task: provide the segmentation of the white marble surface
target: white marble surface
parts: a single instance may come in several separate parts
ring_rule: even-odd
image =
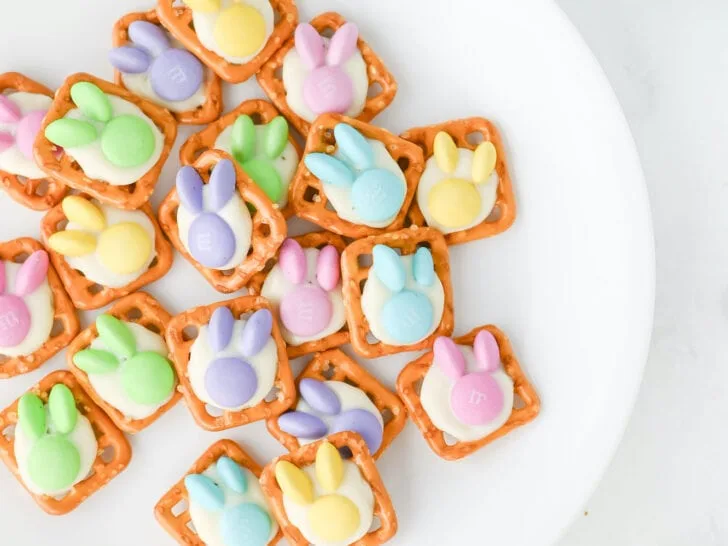
[[[728,414],[728,289],[728,170],[726,164],[728,141],[728,3],[724,0],[558,0],[600,61],[622,104],[636,140],[646,176],[654,216],[657,256],[657,298],[652,350],[639,397],[623,441],[601,484],[559,546],[728,545],[728,498],[724,491],[728,482],[726,418]]]

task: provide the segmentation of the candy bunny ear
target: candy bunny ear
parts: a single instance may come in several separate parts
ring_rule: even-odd
[[[226,456],[221,456],[216,463],[216,468],[223,482],[234,491],[240,494],[244,494],[248,488],[247,477],[246,475],[238,464],[230,458]]]
[[[139,48],[131,46],[122,46],[110,50],[107,57],[110,63],[119,71],[128,74],[137,74],[146,72],[151,64],[151,58],[145,51]]]
[[[64,230],[52,234],[48,239],[48,247],[55,252],[63,256],[74,257],[87,255],[95,251],[97,241],[94,235],[80,230]]]
[[[474,152],[472,170],[471,172],[474,183],[482,183],[487,181],[495,169],[497,158],[497,152],[495,147],[491,141],[485,141],[478,145]]]
[[[212,171],[209,181],[210,190],[209,201],[210,206],[213,211],[218,211],[224,207],[230,200],[234,193],[236,188],[236,174],[234,164],[229,159],[221,159],[215,166]]]
[[[205,13],[219,11],[221,6],[221,0],[183,0],[184,5],[185,4],[194,11]]]
[[[73,355],[73,364],[88,374],[104,374],[109,373],[117,369],[120,363],[116,357],[111,353],[107,351],[89,348],[80,351]]]
[[[74,84],[70,90],[71,99],[86,117],[104,123],[110,121],[113,112],[109,98],[98,86],[92,83],[82,81]]]
[[[293,239],[287,238],[280,247],[279,258],[279,265],[285,277],[292,283],[297,285],[302,283],[306,277],[307,271],[307,262],[305,254],[299,243]]]
[[[45,128],[44,135],[51,143],[63,148],[71,148],[84,146],[93,142],[99,137],[96,128],[90,123],[82,120],[70,118],[61,118],[52,122]]]
[[[302,378],[299,383],[299,391],[303,399],[316,411],[328,415],[337,415],[341,410],[341,403],[336,393],[323,381],[311,378]]]
[[[76,195],[65,197],[61,204],[63,212],[68,220],[86,229],[94,231],[100,231],[104,229],[106,225],[105,216],[101,209],[86,199]]]
[[[315,440],[324,436],[328,433],[328,428],[321,418],[315,415],[301,411],[289,411],[279,416],[278,420],[278,424],[281,430],[298,438]]]
[[[124,358],[131,358],[136,352],[136,341],[132,332],[126,324],[114,316],[107,314],[102,314],[96,317],[95,323],[99,336],[105,345],[111,352]]]
[[[46,422],[46,414],[43,402],[35,393],[26,393],[20,399],[18,405],[18,423],[24,433],[31,438],[36,440],[40,438],[45,434],[47,425]]]
[[[61,434],[70,434],[75,428],[78,416],[78,412],[73,394],[69,388],[65,384],[59,383],[52,387],[48,399],[48,404],[49,416],[56,431]]]
[[[275,467],[275,477],[284,495],[291,499],[294,503],[302,505],[307,505],[312,503],[314,498],[313,491],[313,487],[310,479],[305,473],[292,463],[287,461],[279,461]]]
[[[185,477],[184,482],[186,489],[191,500],[205,509],[209,511],[216,511],[221,509],[224,505],[224,492],[210,478],[201,474],[190,474]]]
[[[436,134],[433,147],[435,159],[438,166],[445,173],[450,174],[454,172],[458,164],[459,154],[457,147],[451,136],[443,130]]]
[[[361,133],[348,124],[340,123],[334,127],[334,135],[339,150],[353,165],[357,170],[364,170],[374,166],[374,153],[370,144]]]
[[[355,24],[348,22],[343,25],[335,32],[330,41],[326,55],[326,64],[330,66],[335,66],[344,64],[354,53],[357,49],[358,29]]]
[[[340,279],[340,258],[338,250],[332,245],[326,245],[319,253],[316,274],[318,284],[326,291],[334,290],[338,284]]]
[[[217,352],[224,350],[228,345],[232,336],[232,333],[235,320],[229,308],[222,306],[215,309],[210,319],[208,327],[209,341],[211,348]]]
[[[385,245],[379,244],[374,246],[372,253],[373,263],[372,270],[379,280],[392,292],[400,292],[404,287],[406,278],[406,274],[399,255],[391,248]]]
[[[324,43],[323,39],[312,25],[308,23],[302,23],[297,26],[294,36],[295,47],[303,63],[307,69],[311,70],[323,65],[324,61]]]
[[[13,135],[7,132],[0,132],[0,153],[13,146],[15,142]]]
[[[315,470],[318,482],[324,490],[331,492],[336,491],[342,482],[344,475],[344,467],[342,458],[338,449],[329,442],[324,441],[317,450],[315,461]]]
[[[265,132],[265,139],[264,146],[266,156],[272,160],[280,156],[288,143],[289,129],[288,123],[283,116],[275,116],[267,125]]]
[[[477,334],[473,344],[473,350],[478,364],[483,371],[492,372],[496,371],[501,367],[500,353],[497,341],[491,332],[483,330]]]
[[[31,254],[21,266],[16,277],[15,282],[14,293],[18,296],[22,297],[31,294],[46,278],[49,263],[48,258],[48,254],[43,250],[37,250]]]
[[[271,335],[273,318],[271,312],[267,309],[259,309],[249,317],[242,331],[239,349],[245,357],[252,357],[259,353],[267,343]]]
[[[341,187],[350,187],[353,183],[355,178],[354,174],[348,166],[340,160],[334,157],[324,153],[310,153],[305,156],[304,161],[307,168],[318,178],[326,183]]]
[[[432,254],[429,248],[421,247],[416,252],[413,259],[413,275],[417,283],[423,286],[431,286],[434,282],[435,278],[434,263]]]
[[[232,127],[231,134],[231,149],[233,158],[240,164],[253,158],[255,149],[256,141],[255,128],[254,123],[251,117],[247,115],[240,115],[235,121]]]
[[[466,369],[464,356],[458,347],[452,339],[444,336],[439,336],[435,341],[433,347],[434,359],[442,372],[454,381],[460,378],[464,374]]]
[[[0,95],[0,123],[15,123],[19,122],[22,116],[19,106],[13,102],[10,98],[4,95]]]
[[[138,20],[131,23],[128,29],[129,37],[131,41],[149,51],[154,57],[158,56],[166,50],[170,48],[170,43],[166,34],[159,26],[147,21]]]
[[[178,172],[176,178],[176,187],[179,198],[182,205],[185,209],[194,214],[202,213],[203,205],[203,182],[198,172],[192,166],[183,166]]]

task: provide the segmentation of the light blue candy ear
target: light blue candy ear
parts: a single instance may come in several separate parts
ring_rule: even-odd
[[[353,184],[355,176],[351,170],[345,163],[334,157],[323,153],[311,153],[305,156],[304,162],[307,168],[318,178],[324,182],[337,186],[344,187],[349,187]]]
[[[374,153],[370,144],[361,133],[349,125],[344,123],[338,123],[334,129],[334,134],[339,151],[359,170],[364,170],[374,166]]]
[[[423,286],[431,286],[434,282],[435,278],[434,263],[431,251],[427,248],[421,246],[416,252],[413,259],[413,275],[417,283]]]
[[[385,286],[392,292],[400,292],[404,287],[406,278],[406,274],[399,255],[391,248],[385,245],[378,244],[372,249],[373,265],[372,269],[374,273]]]
[[[229,488],[238,493],[243,494],[246,492],[248,487],[247,478],[240,466],[234,461],[228,457],[224,456],[218,459],[217,464],[217,470],[222,480]]]
[[[209,477],[199,474],[190,474],[185,477],[184,482],[190,498],[194,502],[198,504],[207,510],[212,511],[220,510],[224,505],[224,493]]]

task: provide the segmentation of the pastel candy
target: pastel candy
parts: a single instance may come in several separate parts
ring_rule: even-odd
[[[316,115],[328,112],[339,113],[345,113],[351,105],[354,93],[353,86],[351,79],[343,69],[337,66],[321,66],[310,72],[304,82],[303,89],[303,97],[306,104]]]
[[[53,386],[50,392],[48,400],[48,407],[51,419],[56,431],[61,434],[68,434],[72,432],[77,424],[78,412],[73,394],[69,388],[64,384],[59,383]]]
[[[299,383],[299,392],[306,402],[315,410],[321,413],[329,415],[337,415],[341,410],[341,402],[336,394],[325,382],[310,378],[302,378]]]
[[[214,310],[209,322],[208,333],[208,337],[211,348],[216,352],[222,351],[228,344],[231,338],[235,320],[229,308],[222,306]]]
[[[0,132],[0,153],[11,147],[15,144],[15,139],[11,133],[7,132]]]
[[[119,366],[119,360],[111,353],[103,350],[91,349],[90,348],[78,352],[73,355],[73,363],[79,368],[89,374],[105,374],[115,371]]]
[[[155,57],[160,55],[169,48],[170,44],[165,31],[157,25],[147,21],[134,21],[129,25],[128,32],[130,40],[136,44],[141,46]]]
[[[0,123],[17,123],[21,118],[21,111],[18,105],[5,95],[0,95]]]
[[[275,116],[267,125],[265,132],[265,154],[270,159],[274,159],[281,155],[288,143],[289,130],[288,123],[283,116]]]
[[[252,314],[248,319],[242,333],[240,343],[240,350],[246,357],[251,357],[259,353],[268,342],[271,334],[273,318],[271,312],[267,309],[259,309]]]
[[[204,78],[203,67],[199,60],[189,52],[185,50],[175,48],[167,50],[155,59],[151,67],[149,74],[151,85],[155,92],[162,98],[169,101],[180,101],[191,97],[200,87]]]
[[[276,479],[284,494],[297,504],[306,505],[313,502],[314,494],[313,487],[310,478],[294,464],[288,461],[279,461],[276,465],[274,470]]]
[[[308,439],[317,439],[322,437],[327,434],[328,429],[325,423],[317,416],[303,412],[297,411],[291,411],[281,415],[278,419],[278,424],[283,431],[299,438]]]
[[[350,187],[354,182],[354,173],[341,161],[336,158],[324,153],[309,153],[304,158],[304,163],[309,170],[323,182],[342,187]]]
[[[476,359],[482,370],[492,372],[498,370],[501,364],[498,344],[492,333],[486,330],[482,330],[477,334],[473,344],[473,348]]]
[[[359,510],[354,502],[347,497],[340,495],[335,494],[319,497],[311,508],[308,515],[309,522],[314,533],[327,543],[341,544],[356,531],[360,524],[360,515]]]
[[[459,158],[458,148],[450,135],[443,131],[441,131],[436,134],[433,145],[435,159],[439,168],[444,172],[450,174],[456,169]]]
[[[175,384],[175,376],[170,363],[166,358],[156,352],[146,351],[138,353],[124,363],[121,369],[121,382],[127,395],[136,403],[147,405],[159,405],[166,401],[172,394]]]
[[[120,71],[127,74],[137,74],[146,72],[151,62],[149,55],[144,51],[136,47],[128,46],[120,46],[109,51],[108,56],[109,62]]]
[[[440,370],[452,380],[457,380],[464,374],[466,369],[464,356],[458,347],[452,339],[444,336],[440,336],[434,341],[433,350],[436,364],[439,366]]]
[[[32,253],[21,266],[15,281],[15,287],[14,291],[16,295],[22,297],[30,294],[45,281],[49,265],[49,261],[48,254],[43,250],[37,250]]]
[[[315,471],[318,482],[324,491],[333,492],[338,488],[343,479],[345,470],[340,452],[334,445],[326,441],[321,444],[316,453],[315,462]]]
[[[31,325],[31,320],[30,313],[27,306],[22,299],[15,295],[11,294],[2,294],[0,297],[0,347],[14,347],[21,343],[26,337]]]
[[[216,42],[225,55],[236,57],[247,57],[256,53],[263,44],[266,38],[266,24],[261,12],[249,4],[236,2],[220,12],[214,28],[213,33]]]
[[[29,113],[18,122],[16,129],[15,142],[20,152],[28,159],[33,159],[33,148],[35,140],[47,112],[44,110],[37,110]]]
[[[339,150],[343,152],[357,170],[362,170],[367,169],[374,165],[374,153],[372,147],[362,134],[351,126],[344,123],[338,123],[334,129],[334,135]]]
[[[316,335],[327,327],[333,313],[332,303],[326,292],[321,287],[310,285],[300,285],[286,295],[280,302],[279,312],[283,325],[293,334],[306,337]]]
[[[372,249],[373,265],[372,270],[377,277],[391,292],[400,292],[404,287],[406,275],[399,256],[395,250],[385,245],[378,244]]]
[[[41,399],[36,395],[32,393],[26,393],[20,399],[18,405],[18,421],[23,433],[32,439],[38,439],[46,433],[46,414],[44,405]]]
[[[83,81],[75,83],[70,90],[71,98],[85,116],[100,122],[107,122],[111,120],[112,116],[112,107],[109,98],[99,87],[92,83]]]
[[[120,222],[107,228],[99,235],[96,250],[99,261],[104,267],[117,274],[126,275],[139,272],[147,265],[153,250],[153,242],[146,230],[139,224],[135,222]]]
[[[218,459],[216,466],[217,471],[225,484],[237,493],[244,494],[248,489],[247,478],[243,470],[237,463],[227,456],[223,456]]]
[[[220,520],[220,532],[225,546],[266,546],[269,542],[272,524],[269,514],[256,503],[241,503],[225,510]]]
[[[427,198],[427,205],[434,219],[440,224],[449,228],[459,228],[471,224],[477,217],[481,210],[481,196],[472,182],[457,178],[443,180],[435,185],[429,192]]]
[[[70,221],[78,224],[87,229],[95,231],[100,231],[104,229],[106,225],[105,217],[100,208],[96,206],[88,200],[78,195],[72,195],[63,199],[61,204],[64,214]]]
[[[249,363],[241,359],[233,357],[225,357],[214,360],[209,367],[205,375],[205,388],[215,403],[222,407],[235,408],[243,405],[251,398],[257,389],[258,383],[256,372]]]
[[[383,430],[381,425],[375,416],[368,411],[361,409],[351,409],[340,414],[333,422],[330,433],[332,434],[343,431],[351,431],[359,433],[365,441],[369,450],[372,454],[376,453],[380,447],[382,442]]]
[[[235,192],[236,186],[236,175],[234,163],[227,159],[223,159],[216,164],[211,173],[209,183],[209,204],[211,209],[217,211],[221,209],[228,203]]]
[[[487,372],[478,372],[465,375],[456,382],[452,389],[450,399],[451,407],[455,416],[464,424],[474,426],[487,424],[500,414],[503,408],[504,400],[503,392],[494,378]]]
[[[194,259],[206,267],[221,267],[228,263],[234,254],[236,246],[236,239],[231,227],[219,215],[212,213],[201,213],[193,221],[189,230],[189,242],[190,252]]]
[[[122,168],[129,168],[141,165],[148,161],[152,156],[156,146],[154,134],[148,122],[137,115],[120,115],[108,122],[104,128],[101,137],[101,148],[104,155],[113,165]]]
[[[130,358],[136,353],[136,342],[133,334],[126,324],[114,316],[107,314],[102,314],[97,317],[95,322],[98,333],[104,344],[110,351],[124,358]]]
[[[415,253],[413,260],[413,274],[416,281],[423,286],[432,286],[435,280],[434,262],[431,251],[421,246]]]
[[[253,158],[240,165],[245,172],[264,192],[269,199],[273,202],[277,202],[282,198],[283,186],[280,175],[273,165],[269,161]]]
[[[297,26],[294,36],[296,50],[305,66],[310,69],[320,66],[324,63],[324,44],[323,40],[316,29],[309,23],[302,23]]]
[[[36,441],[29,453],[27,460],[27,468],[30,479],[40,490],[52,492],[63,490],[71,486],[78,476],[80,469],[80,455],[77,448],[65,436],[45,436]]]
[[[473,156],[473,163],[471,175],[475,183],[481,183],[487,181],[495,169],[497,158],[497,152],[493,143],[489,141],[485,141],[478,145]]]
[[[326,56],[326,62],[330,65],[340,65],[344,63],[354,54],[357,49],[358,33],[358,27],[353,23],[347,22],[336,31],[330,40]]]
[[[84,146],[96,140],[98,136],[96,128],[89,123],[81,120],[70,118],[61,118],[50,123],[45,129],[44,133],[46,138],[55,145],[65,148],[70,148]]]
[[[294,284],[301,284],[305,278],[307,269],[307,261],[303,250],[299,243],[293,239],[287,238],[281,246],[279,256],[279,265],[285,277]]]
[[[331,291],[335,289],[339,282],[340,278],[340,259],[338,250],[332,245],[328,245],[320,250],[317,262],[316,278],[319,285],[326,291]]]
[[[381,313],[382,324],[391,337],[403,345],[418,342],[427,336],[433,324],[433,307],[428,297],[421,293],[408,290],[404,290],[395,295],[384,304]]]
[[[186,476],[184,480],[185,486],[192,501],[198,504],[208,511],[216,511],[222,508],[224,504],[224,493],[211,479],[206,476],[199,474],[191,474]]]
[[[360,174],[352,188],[351,198],[354,210],[364,221],[377,222],[385,221],[395,216],[403,204],[405,195],[405,186],[401,179],[389,170],[383,169],[370,169]]]

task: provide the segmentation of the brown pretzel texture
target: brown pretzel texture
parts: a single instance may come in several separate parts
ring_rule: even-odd
[[[98,336],[97,326],[93,323],[83,331],[70,344],[67,353],[67,363],[70,370],[95,403],[103,409],[120,429],[131,434],[137,433],[150,425],[165,413],[180,400],[181,394],[176,387],[170,399],[150,416],[142,419],[134,419],[125,415],[118,409],[105,400],[93,387],[86,372],[77,367],[72,360],[75,354],[89,347]],[[171,316],[153,297],[143,292],[137,292],[121,299],[104,313],[115,317],[125,322],[132,322],[140,325],[155,333],[163,336]]]
[[[402,206],[391,224],[383,228],[374,228],[361,224],[356,224],[343,219],[333,210],[327,208],[327,199],[321,182],[301,161],[290,187],[290,198],[297,215],[310,221],[328,230],[347,237],[358,238],[398,230],[404,226],[407,213],[414,199],[417,185],[424,168],[424,160],[422,152],[419,147],[385,130],[357,120],[336,114],[323,114],[315,120],[308,135],[304,154],[316,152],[332,154],[337,150],[333,131],[336,125],[343,123],[350,125],[367,138],[382,142],[393,159],[398,163],[404,174],[406,182],[406,192]]]
[[[448,245],[455,245],[493,236],[506,230],[514,223],[516,216],[516,204],[504,146],[500,134],[494,124],[485,118],[475,117],[450,121],[429,126],[411,129],[403,133],[401,137],[416,144],[423,149],[426,161],[434,155],[434,137],[441,131],[448,133],[453,139],[457,147],[473,150],[478,146],[469,141],[468,137],[474,134],[481,135],[483,140],[492,142],[496,149],[497,160],[495,169],[499,180],[495,205],[489,217],[479,224],[467,229],[444,235]],[[414,199],[408,214],[409,224],[425,226],[426,222],[416,199]]]
[[[432,228],[420,228],[413,226],[399,231],[370,237],[356,241],[349,245],[342,256],[343,292],[352,346],[359,355],[368,358],[373,358],[408,351],[415,351],[430,348],[437,337],[450,335],[454,328],[453,296],[451,280],[448,249],[443,234]],[[370,267],[360,265],[360,257],[370,256],[376,244],[382,244],[398,250],[404,255],[414,254],[419,246],[429,245],[433,257],[435,273],[442,283],[444,294],[444,304],[443,313],[438,326],[428,337],[414,344],[400,346],[387,344],[378,340],[370,344],[367,338],[370,331],[367,319],[364,315],[361,304],[362,294],[362,283],[368,279]]]
[[[205,88],[206,102],[193,110],[171,113],[180,124],[207,124],[218,118],[223,109],[223,101],[221,80],[215,72],[206,68]],[[115,48],[129,44],[128,28],[134,21],[144,21],[161,26],[156,9],[152,9],[145,12],[135,12],[125,15],[116,22],[112,31],[112,43]],[[177,6],[174,10],[176,16],[188,26],[191,22],[192,15],[190,10]],[[126,90],[121,72],[115,69],[115,83]]]
[[[504,370],[514,383],[514,393],[522,400],[522,405],[514,403],[514,408],[508,420],[501,428],[482,438],[474,441],[459,441],[451,446],[447,443],[445,433],[434,425],[421,403],[419,388],[433,361],[434,354],[432,350],[407,365],[401,372],[397,380],[397,391],[407,407],[412,419],[418,427],[429,446],[437,455],[446,460],[457,460],[468,456],[495,440],[507,434],[516,428],[524,425],[536,418],[540,410],[540,400],[534,388],[528,380],[514,354],[510,341],[500,329],[492,325],[478,327],[464,335],[454,339],[455,344],[472,346],[476,336],[481,331],[486,330],[493,334],[498,345]]]
[[[296,383],[297,388],[302,378],[308,378],[323,381],[336,381],[345,382],[363,391],[382,414],[384,425],[382,443],[377,452],[372,455],[377,460],[405,426],[407,415],[406,408],[397,395],[391,392],[361,366],[337,348],[321,353],[317,353],[297,378]],[[297,438],[283,431],[278,424],[278,416],[266,420],[266,426],[269,432],[289,451],[295,451],[301,447]],[[296,400],[291,408],[295,408],[300,398],[298,394]]]
[[[357,44],[367,68],[370,92],[374,86],[379,86],[379,91],[374,95],[367,98],[363,109],[356,119],[367,123],[392,103],[397,91],[397,83],[393,76],[386,67],[382,59],[374,52],[366,41],[359,36]],[[286,55],[295,45],[295,38],[290,38],[262,67],[257,76],[258,82],[265,92],[288,120],[294,125],[301,135],[307,135],[312,124],[294,113],[287,102],[285,88],[280,74]],[[335,31],[347,22],[340,14],[333,12],[329,12],[318,15],[309,23],[321,34],[327,31]]]
[[[215,143],[220,134],[228,127],[234,123],[240,115],[247,115],[251,117],[256,125],[266,124],[281,114],[270,102],[260,99],[251,99],[243,102],[236,108],[218,119],[200,131],[190,136],[182,145],[179,152],[181,165],[191,165],[203,153],[209,150],[215,149]],[[289,141],[293,146],[300,160],[302,156],[302,148],[289,131]],[[285,218],[290,218],[294,212],[289,200],[286,206],[280,209]]]
[[[42,239],[47,248],[49,256],[73,302],[77,308],[87,310],[100,308],[115,300],[130,294],[165,275],[171,267],[174,255],[171,245],[162,232],[150,204],[146,203],[138,209],[145,214],[154,226],[155,236],[154,241],[156,256],[146,271],[131,283],[119,288],[106,287],[92,281],[69,265],[64,256],[47,247],[50,236],[64,229],[67,220],[61,204],[57,205],[44,216],[41,223],[41,231]],[[87,200],[91,200],[90,196],[82,194]]]
[[[260,479],[262,488],[271,503],[271,507],[287,539],[292,546],[310,546],[308,542],[288,518],[283,503],[283,493],[279,486],[275,477],[275,465],[281,461],[287,461],[301,468],[315,464],[316,452],[323,441],[328,441],[339,449],[348,448],[353,455],[349,460],[356,464],[366,482],[370,485],[375,499],[374,514],[380,521],[381,526],[352,544],[352,546],[378,546],[386,542],[395,535],[398,525],[396,514],[390,497],[379,474],[373,459],[360,435],[352,432],[341,432],[304,446],[295,451],[278,457],[265,466]]]
[[[174,509],[180,502],[188,501],[188,493],[184,483],[184,478],[188,475],[201,473],[217,462],[220,457],[224,456],[228,457],[260,478],[262,468],[246,451],[233,441],[228,439],[222,439],[211,445],[195,462],[186,473],[158,502],[155,507],[155,516],[157,520],[164,528],[180,545],[193,546],[206,546],[193,529],[187,525],[192,521],[188,508],[176,514]],[[276,544],[282,537],[282,533],[279,528],[278,533],[268,542],[268,546]]]
[[[244,64],[232,64],[214,52],[202,45],[193,27],[189,8],[180,9],[174,6],[174,0],[158,0],[157,9],[159,19],[172,35],[182,43],[225,81],[229,83],[241,83],[254,75],[271,56],[294,32],[298,19],[298,11],[294,0],[270,0],[271,5],[278,18],[273,31],[259,53],[252,59]]]
[[[131,447],[124,435],[79,385],[73,374],[67,371],[55,371],[45,377],[28,391],[35,393],[46,403],[51,389],[55,384],[64,384],[72,391],[78,411],[87,418],[92,426],[98,445],[97,455],[90,474],[87,478],[78,483],[62,498],[36,494],[29,492],[36,502],[43,510],[52,515],[63,515],[73,510],[91,495],[99,490],[126,468],[131,458]],[[14,452],[14,436],[6,433],[12,427],[17,426],[19,399],[0,413],[0,457],[23,486],[27,487],[20,476]],[[110,452],[111,458],[107,456]]]
[[[204,182],[208,182],[211,169],[222,159],[230,159],[235,167],[238,192],[245,202],[254,206],[256,211],[252,215],[252,233],[250,251],[247,257],[234,269],[225,271],[205,267],[194,259],[185,248],[181,241],[177,219],[177,211],[180,205],[179,197],[176,188],[172,188],[161,204],[158,211],[159,221],[163,230],[174,246],[203,276],[216,290],[225,293],[233,292],[242,288],[255,273],[263,269],[267,261],[274,256],[286,236],[287,228],[285,219],[279,210],[275,208],[263,191],[244,172],[230,156],[218,150],[211,150],[204,153],[196,160],[193,166],[200,174]]]
[[[74,306],[66,292],[53,266],[49,264],[47,279],[52,292],[54,313],[54,322],[49,338],[37,349],[31,354],[13,357],[3,356],[0,348],[0,380],[33,371],[69,344],[79,331],[80,327]],[[38,250],[45,250],[39,241],[29,238],[21,238],[0,243],[0,260],[11,262],[22,263],[29,255]]]
[[[238,411],[223,411],[222,415],[214,416],[209,413],[204,402],[196,396],[189,378],[188,370],[191,347],[195,339],[185,331],[191,328],[196,330],[208,324],[215,309],[222,306],[228,307],[236,319],[260,309],[267,309],[273,312],[270,304],[266,299],[255,296],[245,296],[234,299],[215,303],[190,309],[172,318],[166,330],[166,340],[172,354],[182,393],[195,421],[205,430],[218,431],[240,426],[279,415],[290,407],[296,397],[296,388],[286,352],[286,347],[276,320],[274,320],[271,335],[276,343],[278,355],[277,371],[273,387],[277,390],[275,398],[270,401],[264,400],[254,406]]]
[[[288,357],[292,359],[311,353],[323,351],[349,343],[349,334],[346,324],[341,330],[317,340],[304,342],[299,345],[287,345]],[[347,244],[342,237],[329,232],[313,232],[291,238],[298,242],[302,248],[315,248],[320,249],[328,245],[334,246],[341,256]],[[264,270],[255,274],[251,279],[247,286],[250,294],[260,295],[268,274],[277,261],[277,256],[275,261],[270,261]],[[278,317],[278,309],[276,308],[275,312]]]
[[[34,148],[35,160],[48,175],[72,188],[86,193],[102,202],[110,204],[122,209],[139,209],[151,196],[165,162],[175,141],[177,130],[176,121],[167,110],[141,98],[116,85],[86,73],[77,73],[68,77],[56,93],[54,101],[36,138]],[[58,157],[55,152],[56,148],[45,136],[45,130],[50,123],[62,118],[70,111],[76,107],[69,93],[73,85],[79,82],[89,82],[95,84],[107,95],[113,95],[137,106],[156,126],[165,138],[160,157],[151,169],[137,181],[129,185],[116,186],[100,179],[93,179],[87,176],[78,163],[65,153]]]
[[[62,182],[50,178],[27,179],[11,172],[0,170],[0,184],[15,201],[33,210],[47,210],[60,201],[66,192],[66,187]],[[53,99],[53,92],[45,86],[17,72],[0,73],[0,94],[16,92],[25,92],[45,95]]]

